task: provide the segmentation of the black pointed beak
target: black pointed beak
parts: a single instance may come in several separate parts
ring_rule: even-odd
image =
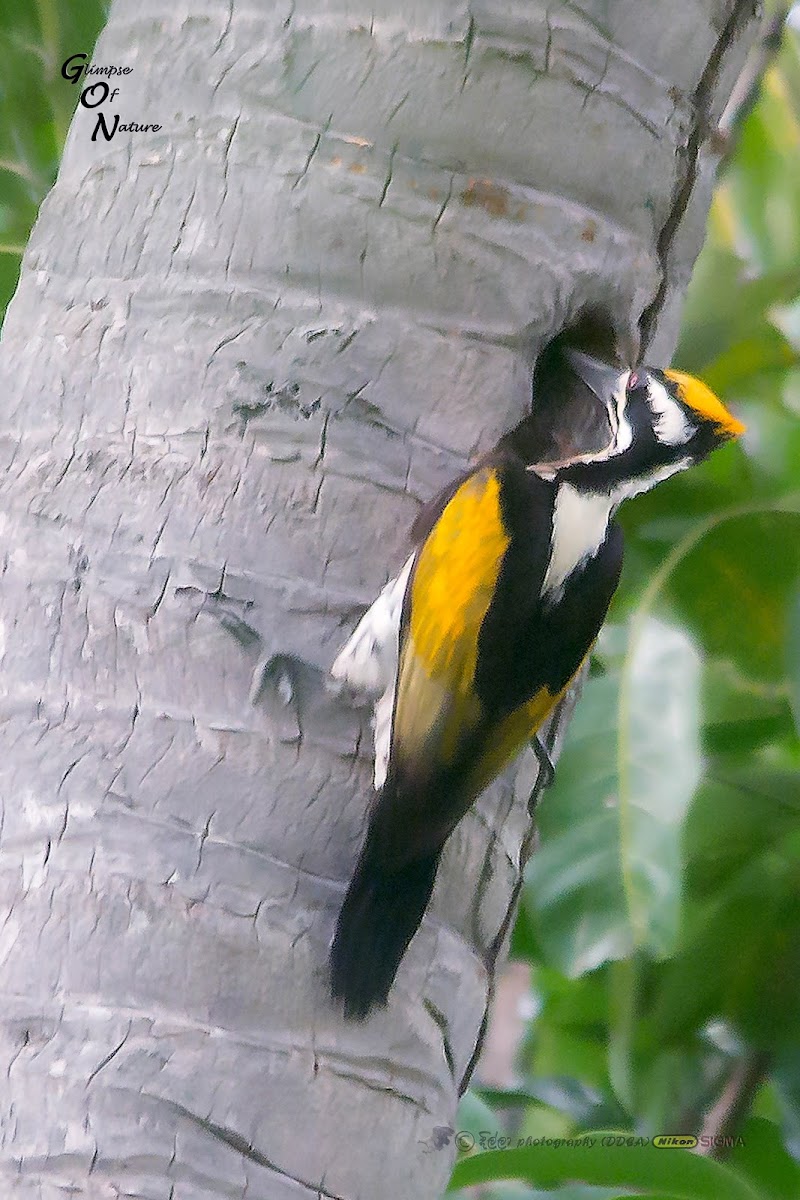
[[[555,465],[588,460],[597,455],[610,452],[619,429],[618,401],[624,394],[619,387],[626,382],[627,372],[565,344],[562,335],[545,347],[537,362],[533,380],[533,398],[531,416],[513,432],[513,446],[524,462]]]
[[[627,372],[570,347],[565,353],[567,360],[578,376],[604,405],[609,414],[615,411],[615,397],[623,377]]]

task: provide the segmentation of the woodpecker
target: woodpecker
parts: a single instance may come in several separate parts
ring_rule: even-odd
[[[429,902],[445,840],[479,795],[535,734],[566,691],[594,644],[621,575],[622,532],[612,518],[620,503],[701,460],[745,429],[703,382],[681,372],[642,367],[622,370],[570,349],[565,364],[604,406],[611,437],[604,449],[555,461],[532,461],[527,423],[523,422],[425,510],[412,531],[417,546],[397,578],[388,583],[333,664],[333,677],[379,695],[375,711],[375,799],[364,844],[338,918],[330,956],[330,992],[349,1018],[364,1019],[374,1007],[384,1005],[401,960]]]

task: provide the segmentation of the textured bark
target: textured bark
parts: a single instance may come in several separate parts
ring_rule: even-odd
[[[31,241],[0,349],[2,500],[0,839],[0,1179],[13,1197],[130,1195],[154,1200],[436,1197],[449,1175],[455,1107],[481,1036],[493,962],[504,942],[529,833],[530,761],[486,793],[449,844],[431,913],[404,962],[387,1013],[346,1028],[326,999],[324,963],[334,920],[364,829],[371,766],[367,714],[325,690],[326,669],[359,614],[402,559],[416,506],[522,414],[535,352],[586,304],[605,304],[622,330],[643,328],[653,363],[666,361],[674,343],[680,298],[702,238],[714,163],[703,151],[755,29],[752,4],[719,0],[564,0],[397,0],[195,1],[193,5],[117,0],[93,61],[133,66],[111,111],[163,130],[90,142],[95,115],[78,111],[58,178]]]

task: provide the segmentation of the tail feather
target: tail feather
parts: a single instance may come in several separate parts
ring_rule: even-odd
[[[384,1005],[404,953],[421,921],[432,892],[442,848],[393,871],[386,871],[383,858],[376,850],[372,838],[368,835],[340,913],[330,955],[330,980],[332,997],[343,1002],[345,1015],[349,1018],[364,1019],[373,1007]]]

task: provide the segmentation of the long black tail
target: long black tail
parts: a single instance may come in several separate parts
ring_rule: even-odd
[[[384,865],[385,859],[375,847],[375,838],[368,835],[340,912],[330,956],[330,979],[332,997],[343,1002],[345,1015],[349,1018],[364,1019],[373,1007],[385,1004],[399,965],[409,943],[419,925],[431,895],[442,848],[397,870],[387,871]]]

